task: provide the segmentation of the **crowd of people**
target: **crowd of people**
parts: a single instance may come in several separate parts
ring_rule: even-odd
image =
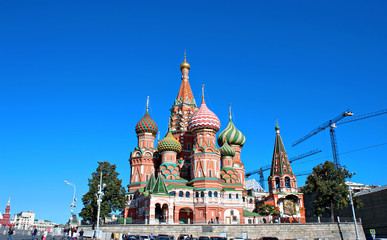
[[[79,238],[79,240],[83,240],[83,236],[84,232],[82,228],[78,233],[78,227],[68,227],[63,230],[64,236],[65,238],[67,235],[67,239],[70,240],[77,240],[78,236]]]

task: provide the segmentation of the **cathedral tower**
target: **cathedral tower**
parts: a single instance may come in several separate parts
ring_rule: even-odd
[[[193,134],[189,131],[188,127],[189,121],[193,114],[198,110],[189,82],[189,76],[190,64],[186,60],[186,56],[184,56],[184,62],[180,65],[180,69],[182,73],[181,80],[181,84],[180,89],[177,96],[171,109],[170,122],[171,120],[171,130],[172,134],[180,143],[182,148],[181,152],[177,156],[178,160],[182,161],[181,173],[181,177],[190,179],[192,174],[190,170],[191,168],[191,164],[189,158],[192,150],[194,139]]]
[[[155,155],[156,149],[154,145],[155,137],[158,131],[157,125],[151,117],[149,113],[149,96],[147,100],[146,112],[142,119],[138,122],[135,128],[138,140],[138,144],[131,155],[129,160],[131,168],[131,177],[129,187],[129,191],[134,191],[139,188],[146,186],[151,174],[155,174],[155,165],[157,165],[158,157],[159,156]]]
[[[161,176],[166,179],[171,180],[175,180],[180,178],[180,169],[176,158],[177,154],[181,151],[182,148],[180,143],[173,136],[171,132],[171,130],[169,130],[165,138],[159,142],[157,147],[158,151],[161,155],[161,161],[159,177]]]
[[[303,194],[298,191],[296,177],[293,172],[280,134],[280,129],[278,125],[275,128],[276,133],[275,144],[273,154],[270,177],[268,177],[269,191],[269,195],[265,199],[265,204],[272,204],[279,208],[282,223],[283,222],[305,222],[305,211],[303,198]]]
[[[217,140],[219,146],[223,146],[226,142],[230,146],[235,150],[235,154],[232,161],[232,166],[231,166],[238,177],[238,183],[242,184],[244,189],[246,187],[245,178],[245,170],[244,165],[241,161],[241,151],[246,139],[244,135],[237,129],[232,121],[231,112],[231,105],[230,107],[229,118],[229,122],[226,128],[219,135]]]
[[[189,129],[194,135],[194,143],[195,143],[191,157],[191,167],[193,175],[192,177],[193,186],[196,188],[214,188],[221,189],[221,184],[218,179],[220,178],[220,152],[216,145],[216,134],[220,128],[220,122],[218,118],[206,105],[204,98],[204,92],[202,98],[202,103],[199,110],[193,115],[189,123]]]
[[[296,176],[293,174],[288,157],[280,135],[280,130],[279,125],[275,127],[276,134],[274,150],[273,155],[270,175],[268,179],[269,187],[269,192],[297,192],[297,183]]]

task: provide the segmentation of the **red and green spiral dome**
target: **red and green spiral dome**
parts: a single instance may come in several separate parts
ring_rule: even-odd
[[[154,135],[156,135],[158,131],[158,128],[156,124],[152,118],[151,119],[149,112],[148,114],[148,110],[143,117],[136,125],[136,126],[135,130],[137,134],[146,133],[151,133]]]

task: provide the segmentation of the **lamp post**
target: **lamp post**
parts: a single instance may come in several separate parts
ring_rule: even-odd
[[[70,223],[71,225],[71,221],[73,217],[73,210],[75,206],[76,197],[75,199],[76,188],[75,184],[69,182],[65,180],[64,182],[68,185],[73,186],[74,190],[73,198],[71,206],[71,212]]]
[[[354,207],[353,201],[352,194],[351,186],[349,186],[349,195],[350,203],[352,208],[353,218],[355,226],[356,234],[356,240],[359,240],[359,237],[357,225],[355,212]]]
[[[97,238],[99,238],[99,231],[100,213],[100,208],[101,206],[102,198],[104,194],[102,191],[106,186],[106,183],[102,184],[102,172],[101,170],[100,179],[100,184],[98,186],[97,199],[98,208],[97,217],[97,227],[96,225]]]

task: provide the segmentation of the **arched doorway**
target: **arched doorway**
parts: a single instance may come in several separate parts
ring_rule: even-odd
[[[162,220],[159,222],[163,223],[167,223],[168,217],[169,215],[168,206],[167,204],[163,204],[162,209]]]
[[[156,224],[158,219],[160,223],[161,219],[162,221],[163,215],[163,214],[161,206],[158,202],[156,205],[155,203],[155,219],[157,219],[156,222]]]
[[[182,224],[192,224],[193,222],[193,213],[192,209],[188,208],[183,208],[179,210],[179,223]]]

